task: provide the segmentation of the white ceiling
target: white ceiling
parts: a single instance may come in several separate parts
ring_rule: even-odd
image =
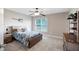
[[[46,15],[49,14],[57,13],[66,12],[70,11],[70,8],[39,8],[39,11],[43,11],[41,13]],[[9,10],[17,12],[28,15],[32,13],[33,12],[28,12],[31,11],[35,11],[35,8],[6,8]]]

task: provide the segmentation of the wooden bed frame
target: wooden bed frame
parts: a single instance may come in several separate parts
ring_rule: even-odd
[[[36,36],[30,38],[29,41],[28,48],[30,48],[40,41],[41,39],[42,41],[42,34],[40,34]]]
[[[29,38],[28,42],[29,40],[28,48],[30,48],[40,41],[41,39],[42,41],[42,34],[39,34],[35,36],[30,38]],[[12,30],[10,31],[11,33],[17,31],[19,29],[13,28],[13,26],[11,26],[7,28]],[[12,38],[15,40],[16,40],[14,37]]]
[[[42,34],[38,34],[40,35],[37,35],[33,37],[29,38],[28,42],[28,46],[26,47],[30,48],[34,46],[36,44],[41,40],[42,40]],[[15,40],[16,40],[14,37],[12,38]]]

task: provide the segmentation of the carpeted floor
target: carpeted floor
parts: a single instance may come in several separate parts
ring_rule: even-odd
[[[45,38],[43,39],[31,48],[29,49],[22,46],[19,42],[15,41],[14,41],[10,43],[5,46],[5,51],[63,51],[63,40],[61,39],[50,37]]]

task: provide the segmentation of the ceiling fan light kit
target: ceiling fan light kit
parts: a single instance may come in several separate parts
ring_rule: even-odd
[[[36,16],[41,15],[39,14],[41,13],[37,12],[33,14]]]
[[[16,20],[22,22],[24,20],[21,18],[13,18],[11,19]]]

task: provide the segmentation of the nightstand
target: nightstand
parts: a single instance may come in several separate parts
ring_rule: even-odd
[[[12,38],[12,34],[4,34],[4,44],[5,44],[9,43],[13,41]]]

